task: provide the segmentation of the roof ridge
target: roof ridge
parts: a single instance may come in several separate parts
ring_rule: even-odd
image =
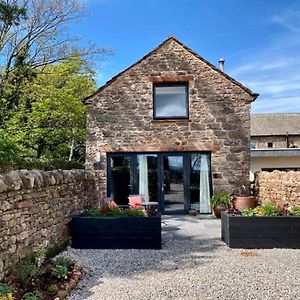
[[[190,48],[177,39],[174,35],[169,35],[165,40],[148,53],[125,69],[114,76],[103,85],[100,87],[93,93],[89,96],[83,99],[83,102],[86,103],[86,99],[87,100],[94,96],[101,91],[106,87],[109,85],[128,70],[135,66],[145,59],[150,56],[156,51],[159,49],[169,41],[172,40],[179,44],[180,45],[186,50],[209,66],[216,71],[232,82],[237,85],[252,96],[253,96],[255,101],[255,99],[260,95],[258,93],[254,93],[248,88],[227,74],[223,72],[218,68],[198,54]]]

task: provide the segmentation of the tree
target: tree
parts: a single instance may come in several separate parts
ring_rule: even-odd
[[[85,139],[85,124],[86,120],[85,107],[81,100],[95,90],[95,81],[92,79],[94,74],[92,70],[87,66],[85,61],[77,56],[73,56],[64,62],[57,65],[50,65],[45,68],[43,72],[37,75],[35,79],[26,86],[24,93],[26,99],[30,99],[30,106],[27,101],[23,101],[18,110],[14,115],[7,123],[7,131],[12,134],[17,143],[26,148],[31,150],[31,155],[36,157],[72,159],[76,148],[84,143]]]
[[[55,64],[63,61],[71,57],[75,54],[81,57],[97,59],[101,59],[104,55],[112,52],[107,49],[97,47],[91,44],[84,48],[78,44],[79,38],[68,34],[68,27],[70,23],[79,19],[83,15],[84,11],[83,4],[78,0],[0,0],[0,127],[3,127],[3,120],[10,118],[11,110],[17,110],[22,96],[23,85],[28,81],[32,80],[37,73],[42,73],[46,66]]]

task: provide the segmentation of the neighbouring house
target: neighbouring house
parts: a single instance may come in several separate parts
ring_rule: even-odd
[[[251,114],[251,156],[250,179],[253,180],[255,171],[268,171],[279,170],[283,171],[296,170],[300,170],[300,113],[272,113],[268,114]]]
[[[104,192],[120,204],[128,203],[128,194],[143,194],[145,201],[158,201],[161,213],[187,211],[191,208],[197,209],[201,213],[210,213],[210,196],[214,190],[227,190],[238,194],[244,186],[248,186],[249,176],[244,167],[250,165],[250,108],[257,95],[194,52],[175,38],[171,36],[156,48],[134,64],[114,77],[84,101],[87,106],[87,127],[86,164],[88,168],[98,169],[104,181]]]

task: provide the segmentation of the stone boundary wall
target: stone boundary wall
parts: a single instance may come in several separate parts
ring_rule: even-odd
[[[99,200],[102,196],[100,190],[100,178],[96,172],[85,170],[62,170],[44,171],[34,170],[30,171],[24,170],[19,170],[0,175],[0,280],[14,260],[16,262],[23,258],[28,253],[33,251],[41,244],[48,243],[48,247],[54,251],[60,248],[69,241],[68,224],[71,215],[78,213],[87,208],[95,207],[99,204]]]
[[[281,206],[287,202],[293,205],[300,205],[300,171],[291,171],[287,172],[279,171],[267,172],[264,171],[255,173],[255,182],[254,187],[255,193],[260,203],[268,203],[277,204]]]

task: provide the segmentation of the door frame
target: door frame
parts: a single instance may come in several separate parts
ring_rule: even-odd
[[[110,159],[111,157],[126,156],[130,158],[130,190],[131,194],[138,194],[138,188],[137,184],[138,180],[137,163],[137,155],[157,154],[157,169],[158,173],[157,180],[157,192],[158,198],[157,200],[160,212],[163,214],[165,213],[164,197],[163,184],[163,171],[164,167],[163,162],[163,158],[167,156],[183,156],[183,181],[184,209],[177,213],[182,213],[187,212],[190,208],[191,203],[190,202],[190,160],[189,155],[194,154],[207,154],[209,157],[209,170],[210,190],[210,194],[213,194],[211,159],[211,152],[203,151],[192,151],[190,152],[125,152],[117,152],[112,153],[110,152],[106,153],[107,157],[106,168],[107,166],[106,177],[107,181],[106,188],[108,197],[111,193],[111,168]]]
[[[168,214],[177,213],[183,213],[188,211],[189,210],[190,200],[189,189],[190,183],[190,179],[188,175],[189,174],[188,153],[182,152],[162,152],[164,153],[160,153],[158,163],[159,171],[158,169],[159,181],[159,196],[160,210],[162,214],[163,214],[170,213]],[[183,162],[182,166],[183,170],[183,198],[184,202],[183,205],[183,209],[179,210],[176,210],[176,212],[166,212],[165,207],[164,192],[164,188],[163,184],[164,180],[164,158],[170,156],[181,156]]]

